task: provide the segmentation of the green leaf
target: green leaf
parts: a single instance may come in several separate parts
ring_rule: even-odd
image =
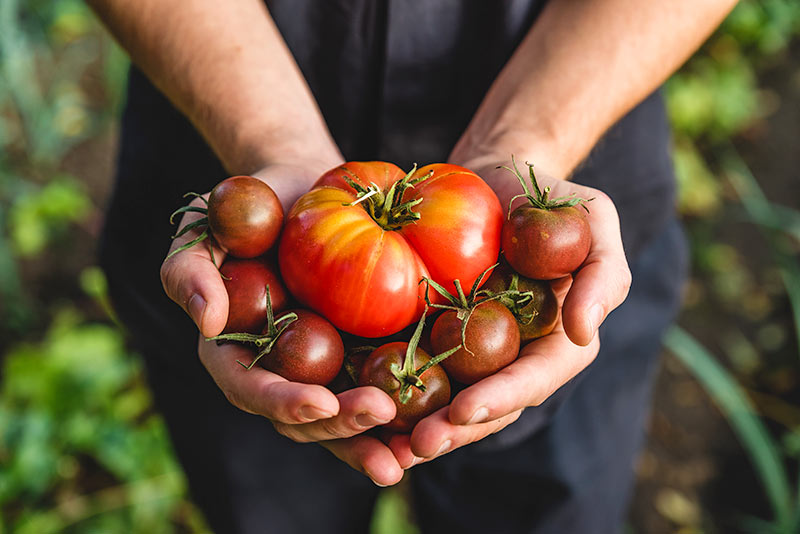
[[[701,345],[689,334],[679,327],[673,326],[668,331],[664,340],[665,345],[692,373],[704,387],[726,417],[745,450],[749,455],[764,487],[776,521],[783,525],[788,525],[792,517],[791,492],[787,474],[777,445],[756,413],[750,400],[731,374]]]

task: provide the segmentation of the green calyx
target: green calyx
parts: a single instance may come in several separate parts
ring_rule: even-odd
[[[205,203],[205,207],[187,205],[177,209],[171,215],[169,220],[170,224],[175,224],[175,217],[180,214],[191,212],[202,213],[203,217],[182,227],[172,238],[175,239],[184,235],[190,231],[197,229],[202,229],[202,232],[194,239],[169,253],[165,259],[165,261],[176,254],[192,247],[205,240],[209,240],[209,249],[212,262],[216,267],[216,262],[214,258],[213,243],[213,236],[209,229],[208,218],[208,201],[200,194],[193,192],[189,192],[184,195],[184,198],[189,197],[198,198]]]
[[[356,191],[357,196],[355,201],[346,205],[350,206],[361,205],[380,226],[386,230],[393,231],[401,228],[420,219],[420,214],[412,209],[423,200],[419,198],[406,202],[402,202],[405,191],[428,179],[432,175],[433,171],[425,175],[411,179],[416,170],[416,164],[402,179],[394,183],[387,191],[383,191],[378,185],[373,182],[366,188],[355,180],[353,176],[344,176],[344,180]]]
[[[577,197],[575,193],[568,196],[559,197],[552,199],[548,198],[551,189],[548,185],[543,189],[541,189],[535,176],[533,164],[525,162],[529,170],[529,176],[531,187],[527,184],[522,174],[517,167],[514,155],[511,156],[513,168],[505,166],[497,166],[498,169],[503,168],[514,174],[522,186],[524,193],[515,196],[509,201],[508,210],[508,217],[510,217],[512,204],[516,199],[524,197],[528,199],[529,203],[535,208],[549,210],[568,207],[573,207],[580,204],[587,212],[589,211],[585,203],[594,199],[585,199]]]
[[[438,364],[445,359],[460,349],[461,345],[453,348],[433,357],[427,362],[415,370],[415,355],[421,338],[425,323],[425,319],[428,309],[427,305],[407,346],[403,366],[393,363],[390,368],[393,375],[401,385],[399,395],[399,399],[402,404],[406,404],[410,399],[412,395],[411,387],[415,387],[424,393],[426,387],[421,378],[422,374],[433,366]]]
[[[457,294],[453,295],[446,289],[436,282],[427,278],[423,278],[420,283],[427,283],[425,297],[427,305],[436,308],[454,311],[461,322],[461,335],[462,347],[471,355],[475,355],[466,345],[466,329],[469,321],[476,307],[481,304],[494,300],[498,300],[507,307],[511,304],[520,303],[526,304],[533,299],[533,291],[520,292],[516,287],[497,293],[486,290],[478,290],[481,284],[490,271],[500,264],[494,264],[485,270],[474,282],[469,294],[465,294],[458,279],[453,280]],[[449,302],[449,304],[436,304],[431,302],[428,291],[431,287]]]
[[[529,312],[523,309],[533,301],[533,291],[520,292],[518,288],[519,275],[515,272],[511,278],[508,288],[504,291],[497,293],[487,290],[486,291],[489,296],[497,296],[499,301],[512,313],[518,323],[527,326],[540,314],[534,307]]]
[[[217,336],[206,338],[206,341],[232,341],[247,344],[254,345],[257,350],[257,354],[250,364],[245,364],[237,359],[236,362],[249,370],[264,356],[270,353],[276,342],[289,325],[298,319],[297,313],[292,312],[287,314],[276,320],[275,320],[271,302],[269,286],[267,284],[266,289],[267,320],[266,333],[258,335],[247,333],[239,333],[221,334]]]

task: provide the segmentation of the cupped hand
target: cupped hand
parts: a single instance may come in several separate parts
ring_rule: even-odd
[[[173,255],[168,255],[161,268],[161,279],[166,294],[186,311],[193,320],[202,334],[207,337],[212,337],[221,333],[225,326],[228,315],[228,297],[218,269],[225,257],[225,252],[215,246],[213,250],[213,261],[210,247],[211,241],[207,240],[200,244]],[[277,165],[270,165],[252,175],[268,184],[275,192],[280,200],[286,214],[298,197],[307,191],[325,168],[318,165],[303,166]],[[195,229],[173,240],[170,250],[170,254],[199,235],[199,231]],[[179,229],[203,216],[195,212],[186,212],[180,222]],[[199,207],[205,206],[200,199],[196,199],[191,203]]]
[[[318,442],[347,464],[370,477],[377,484],[383,486],[395,484],[402,478],[403,470],[389,448],[377,438],[362,434],[367,430],[391,420],[395,414],[395,405],[390,397],[376,387],[360,387],[335,395],[324,386],[291,382],[257,365],[248,370],[237,362],[249,363],[253,357],[252,351],[240,345],[227,343],[218,345],[215,341],[206,341],[201,335],[198,350],[201,361],[229,402],[246,412],[263,416],[268,419],[279,433],[299,443]]]
[[[402,478],[403,471],[387,446],[374,437],[363,435],[364,431],[394,418],[395,406],[390,397],[376,388],[358,388],[336,395],[323,386],[292,382],[257,366],[248,371],[235,360],[249,363],[253,356],[247,348],[233,344],[218,344],[204,340],[222,332],[228,317],[228,296],[217,267],[225,259],[225,253],[216,246],[213,251],[214,265],[209,240],[166,258],[161,269],[161,279],[167,295],[188,313],[200,331],[198,350],[201,361],[229,401],[240,409],[267,418],[280,433],[298,442],[318,442],[352,467],[366,474],[377,484],[384,486],[396,483]],[[300,167],[285,165],[273,165],[253,174],[273,188],[287,213],[297,198],[306,192],[327,167],[318,166]],[[170,252],[189,242],[200,234],[193,230],[173,240]],[[180,223],[179,229],[203,216],[197,213],[187,211]],[[203,206],[202,201],[196,200],[196,205]]]
[[[587,216],[591,230],[591,246],[588,256],[576,273],[553,283],[561,305],[561,316],[553,333],[524,345],[517,360],[497,373],[461,391],[448,406],[419,422],[410,436],[395,436],[388,442],[403,468],[434,458],[494,433],[515,421],[526,407],[539,405],[591,363],[599,351],[598,329],[608,314],[626,299],[631,281],[631,276],[622,245],[618,215],[611,199],[599,190],[556,179],[541,172],[536,173],[541,187],[551,186],[552,196],[566,196],[574,193],[589,200]],[[498,165],[509,165],[510,161],[496,161],[490,165],[464,165],[474,170],[494,188],[506,208],[510,199],[522,191],[515,177],[505,169],[498,169]]]

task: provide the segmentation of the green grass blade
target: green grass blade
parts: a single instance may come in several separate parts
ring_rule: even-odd
[[[776,520],[779,525],[789,525],[792,518],[791,495],[788,478],[777,445],[757,415],[751,402],[733,376],[701,345],[689,334],[679,327],[673,326],[667,333],[664,340],[666,346],[692,373],[703,386],[724,414],[754,464],[765,490]]]
[[[787,222],[791,224],[800,224],[800,214],[790,208],[778,209],[769,202],[749,168],[732,147],[726,154],[725,159],[729,179],[736,191],[750,219],[765,230],[767,240],[781,273],[793,313],[794,327],[798,345],[800,347],[800,266],[794,254],[781,240],[785,234],[793,235],[791,228],[786,226]]]

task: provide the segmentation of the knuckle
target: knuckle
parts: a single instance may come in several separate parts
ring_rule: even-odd
[[[614,205],[613,201],[609,195],[603,191],[598,189],[593,189],[591,194],[594,198],[594,202],[596,201],[598,204],[609,205],[613,206]]]
[[[544,377],[540,385],[540,387],[536,388],[532,401],[532,406],[539,406],[543,404],[560,386],[556,378],[552,376]]]
[[[622,266],[620,270],[619,281],[619,296],[620,302],[624,301],[629,293],[632,283],[632,276],[631,272],[627,264]]]
[[[349,437],[358,431],[345,427],[339,417],[333,417],[333,418],[321,420],[320,425],[322,429],[326,434],[330,435],[332,439],[340,439]]]
[[[177,269],[176,258],[174,257],[164,261],[161,266],[160,273],[161,282],[164,290],[171,299],[183,307],[186,302],[180,302],[180,298],[177,281]]]
[[[298,432],[294,425],[273,421],[271,421],[274,429],[281,435],[297,443],[307,443],[315,441],[301,432]]]
[[[245,406],[241,399],[240,395],[234,391],[230,390],[224,390],[223,392],[226,398],[230,404],[243,411],[250,413],[254,413]]]

